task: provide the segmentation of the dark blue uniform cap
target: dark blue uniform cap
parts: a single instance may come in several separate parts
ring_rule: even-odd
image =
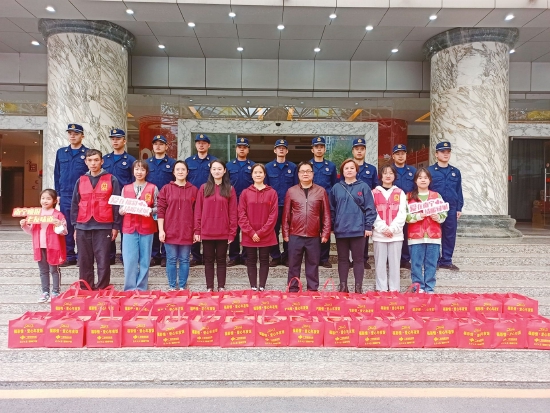
[[[407,151],[406,145],[402,144],[398,144],[393,147],[393,149],[392,153],[394,153],[400,151]]]
[[[312,139],[312,146],[317,145],[326,145],[326,143],[325,138],[321,137],[317,137]]]
[[[199,141],[203,141],[209,143],[210,143],[210,140],[208,136],[204,134],[197,134],[195,138],[195,142]]]
[[[445,142],[440,142],[436,144],[436,151],[445,150],[451,150],[451,143],[447,141],[443,141]]]
[[[275,148],[279,146],[283,146],[287,148],[288,148],[288,143],[287,141],[283,139],[280,139],[276,141],[274,145]]]
[[[125,131],[121,129],[112,129],[111,128],[109,137],[117,137],[117,138],[121,137],[125,137]]]
[[[157,141],[160,141],[166,144],[167,144],[167,138],[161,135],[157,135],[153,137],[152,143],[153,143]]]
[[[74,131],[80,133],[84,133],[84,130],[82,126],[78,124],[69,124],[67,128],[67,132],[72,131]]]
[[[366,143],[364,138],[356,138],[358,139],[354,139],[353,143],[353,147],[360,146],[365,146],[366,148]]]
[[[249,147],[250,147],[248,139],[243,137],[238,137],[236,140],[236,144],[237,146],[242,145]]]

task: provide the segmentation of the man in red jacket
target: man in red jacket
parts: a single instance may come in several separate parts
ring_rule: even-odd
[[[313,183],[313,165],[309,162],[301,162],[297,167],[298,172],[299,184],[290,188],[285,197],[282,222],[283,239],[288,242],[288,250],[289,264],[288,279],[289,283],[294,277],[300,278],[300,270],[303,257],[305,252],[305,269],[308,291],[317,291],[319,284],[319,270],[321,243],[325,243],[329,240],[331,228],[330,208],[327,194],[324,188]],[[295,279],[290,286],[290,291],[298,291],[298,284]]]

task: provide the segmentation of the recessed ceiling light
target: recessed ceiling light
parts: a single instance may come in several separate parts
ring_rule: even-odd
[[[512,14],[508,14],[505,18],[505,21],[509,21],[515,18],[516,17]]]
[[[282,24],[281,24],[277,26],[278,31],[279,30],[282,30],[286,27]]]
[[[35,46],[39,46],[40,44],[38,41],[34,40],[30,43]]]
[[[244,48],[240,46],[236,48],[238,49],[237,50],[241,52],[245,49]]]
[[[355,102],[355,105],[358,105],[358,102]]]
[[[126,12],[127,14],[132,15],[134,14],[134,11],[131,9],[127,9]]]
[[[35,141],[33,142],[36,144],[39,142]]]
[[[333,13],[329,15],[330,20],[331,19],[334,19],[338,16],[334,13]]]
[[[396,53],[399,51],[397,50],[399,49],[395,48],[391,50],[392,53]]]
[[[430,17],[429,15],[429,20],[433,20],[432,21],[437,19],[438,16],[436,15],[431,15]]]
[[[367,27],[366,25],[366,30],[368,31],[372,31],[373,30],[373,26],[372,25],[368,25]]]
[[[55,8],[51,6],[47,6],[46,9],[48,12],[53,12],[51,13],[55,12]]]
[[[304,104],[303,100],[301,103],[300,101],[300,104]]]
[[[508,52],[511,54],[515,53],[515,49],[512,49]]]
[[[248,100],[245,102],[248,104],[251,102]]]
[[[236,17],[236,13],[235,13],[231,11],[232,12],[229,12],[228,16],[232,18]]]
[[[193,102],[193,99],[189,99],[189,102]]]
[[[161,44],[160,45],[159,43],[158,48],[163,49],[165,49],[165,45]]]
[[[190,22],[189,21],[188,26],[192,28],[196,26],[194,22]]]
[[[316,47],[315,49],[314,47],[314,52],[316,52],[316,53],[321,51],[322,50],[318,47]]]

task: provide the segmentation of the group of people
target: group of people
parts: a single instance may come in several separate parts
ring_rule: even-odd
[[[288,142],[279,138],[274,145],[275,159],[266,165],[249,160],[250,143],[246,137],[237,137],[236,158],[226,163],[209,154],[210,138],[202,133],[195,137],[196,154],[183,161],[167,157],[168,141],[162,134],[153,138],[153,157],[138,161],[125,151],[126,138],[123,130],[112,128],[110,135],[113,152],[105,155],[83,145],[84,131],[81,125],[71,124],[67,129],[70,146],[58,150],[54,172],[55,189],[46,189],[41,194],[42,215],[53,215],[53,222],[30,226],[26,219],[21,220],[22,228],[33,235],[34,259],[38,261],[42,287],[41,303],[60,293],[60,266],[79,265],[79,277],[95,289],[105,289],[110,283],[110,267],[116,260],[115,238],[121,233],[121,259],[124,265],[124,290],[147,290],[149,267],[156,265],[166,267],[169,290],[186,289],[190,267],[204,264],[207,291],[225,291],[227,267],[246,264],[251,290],[265,290],[270,266],[287,265],[291,291],[297,291],[303,257],[308,290],[315,291],[319,288],[319,266],[331,268],[329,260],[331,231],[336,239],[340,291],[362,293],[364,269],[369,269],[368,240],[373,239],[377,291],[398,291],[400,286],[400,268],[410,268],[412,281],[420,283],[421,292],[434,293],[436,267],[459,270],[452,262],[457,223],[463,204],[460,171],[449,164],[451,146],[448,141],[436,144],[436,165],[417,169],[406,164],[407,148],[402,143],[393,148],[392,163],[382,167],[380,178],[375,166],[365,162],[366,144],[363,138],[354,139],[351,156],[338,167],[325,158],[326,142],[322,136],[312,139],[313,158],[297,165],[287,160]],[[450,211],[429,215],[409,212],[409,204],[437,198],[449,203]],[[144,201],[149,208],[147,216],[135,214],[123,206],[108,204],[111,194]],[[353,266],[354,283],[348,287],[348,273]],[[94,259],[99,277],[94,283]],[[50,273],[54,288],[50,291]],[[280,249],[279,234],[283,241]]]

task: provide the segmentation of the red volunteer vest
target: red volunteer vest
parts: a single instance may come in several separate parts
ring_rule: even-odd
[[[421,221],[414,223],[408,223],[408,239],[423,239],[426,233],[429,238],[436,239],[442,237],[441,227],[439,223],[435,221],[428,217],[427,217]],[[429,191],[428,200],[433,200],[438,198],[439,196],[437,192]],[[408,198],[408,204],[419,202],[410,198],[409,193]]]
[[[399,188],[395,188],[392,192],[387,200],[386,199],[380,190],[376,189],[373,190],[374,201],[375,203],[376,209],[379,215],[386,223],[388,227],[398,214],[400,203],[401,190]]]
[[[80,196],[79,209],[77,219],[78,224],[87,222],[93,217],[99,223],[111,223],[114,221],[113,216],[113,206],[107,203],[112,193],[111,174],[106,174],[101,176],[95,188],[93,188],[89,176],[85,175],[80,178],[79,183],[79,190]]]
[[[125,214],[123,220],[122,232],[126,234],[137,232],[142,235],[147,235],[155,233],[157,230],[157,226],[155,221],[151,216],[147,217],[141,215],[129,214]],[[149,207],[153,207],[154,203],[154,199],[155,185],[147,182],[146,185],[138,199],[145,201]],[[136,198],[133,183],[125,186],[122,194],[124,198]]]
[[[55,225],[51,224],[47,226],[46,233],[46,242],[47,262],[51,265],[58,265],[62,263],[66,260],[66,247],[65,236],[56,234],[53,229]],[[40,241],[40,235],[41,225],[37,224],[32,226],[33,252],[35,262],[41,260]],[[54,209],[53,216],[56,219],[63,220],[64,218],[63,214]]]

